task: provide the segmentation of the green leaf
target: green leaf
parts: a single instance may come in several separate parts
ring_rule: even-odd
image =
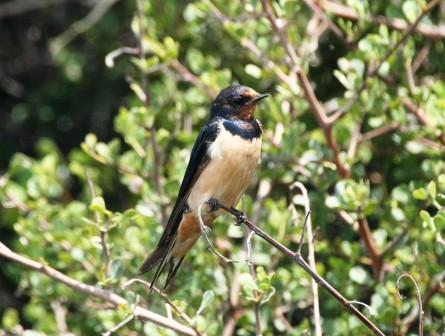
[[[436,187],[436,183],[434,181],[430,181],[428,184],[427,188],[429,196],[434,200],[436,198],[437,192]]]
[[[111,213],[106,209],[105,204],[105,202],[103,198],[99,196],[97,196],[93,198],[90,204],[90,210],[103,214],[109,215]]]
[[[414,22],[421,12],[421,10],[416,0],[408,0],[403,3],[402,8],[403,13],[410,22]]]
[[[366,283],[369,277],[367,273],[363,268],[359,266],[354,266],[356,267],[351,268],[349,272],[349,276],[351,280],[362,285]]]
[[[418,200],[426,200],[428,195],[427,194],[426,190],[423,188],[418,188],[412,192],[414,198]]]
[[[201,304],[196,314],[197,315],[201,315],[203,311],[211,305],[214,300],[215,296],[214,292],[212,290],[208,290],[204,292],[202,299]]]

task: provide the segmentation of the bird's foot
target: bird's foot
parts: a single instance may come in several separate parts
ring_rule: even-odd
[[[211,212],[217,211],[220,207],[220,205],[219,201],[215,198],[211,197],[206,203],[210,206],[208,211]]]

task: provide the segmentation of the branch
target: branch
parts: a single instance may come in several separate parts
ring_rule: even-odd
[[[382,266],[382,259],[379,251],[376,246],[370,230],[368,222],[365,216],[360,215],[357,220],[358,224],[359,234],[369,253],[372,261],[372,265],[374,278],[378,281],[379,279]]]
[[[159,196],[162,198],[163,192],[161,180],[161,153],[156,138],[157,131],[154,125],[154,119],[152,124],[147,126],[148,130],[150,133],[150,142],[154,160],[153,161],[153,170],[154,174],[153,178],[156,190]],[[143,46],[143,42],[145,31],[143,23],[143,13],[140,0],[136,0],[136,11],[139,30],[138,34],[139,52],[139,57],[142,63],[145,61],[145,52]],[[149,87],[148,75],[142,72],[142,88],[144,92],[144,97],[143,102],[148,112],[150,110],[151,98]],[[166,212],[165,207],[162,203],[160,207],[161,220],[162,226],[166,225]]]
[[[445,271],[443,271],[434,276],[430,284],[426,290],[422,302],[422,306],[426,306],[434,295],[440,291],[443,287],[443,282],[445,279]],[[402,320],[403,330],[401,331],[405,330],[405,334],[409,329],[411,325],[416,319],[419,314],[419,309],[420,305],[418,305]]]
[[[139,283],[145,286],[148,290],[152,290],[156,292],[166,303],[169,306],[195,331],[196,335],[200,336],[202,335],[196,328],[192,319],[181,309],[163,292],[158,288],[155,286],[151,286],[151,284],[141,279],[137,278],[134,278],[129,280],[123,285],[124,290],[125,289],[126,289],[134,283]]]
[[[398,129],[401,126],[396,122],[392,122],[387,125],[374,129],[363,134],[362,134],[360,140],[359,138],[359,143],[367,142],[368,141],[375,138],[392,132]]]
[[[44,274],[56,281],[79,292],[86,294],[93,297],[101,299],[109,303],[113,304],[116,308],[121,305],[129,305],[129,302],[122,297],[108,290],[103,289],[99,287],[89,285],[76,280],[68,276],[45,264],[37,262],[27,257],[18,254],[9,249],[7,246],[0,242],[0,255],[14,262]],[[139,306],[135,306],[133,313],[135,317],[145,321],[150,321],[158,325],[178,332],[183,334],[192,336],[197,335],[193,329],[183,325],[178,322],[155,313]]]
[[[210,87],[206,84],[198,77],[190,71],[190,70],[177,60],[173,60],[170,65],[181,77],[184,81],[188,82],[198,87],[204,91],[209,98],[214,99],[216,96],[216,92]]]
[[[399,295],[399,297],[403,299],[403,297],[400,293],[399,288],[400,290],[400,280],[405,277],[409,278],[413,283],[415,287],[416,291],[416,295],[418,306],[417,304],[417,308],[419,323],[419,336],[423,336],[423,317],[424,313],[422,304],[422,300],[420,290],[416,281],[413,276],[407,273],[405,273],[398,277],[396,284],[397,291]]]
[[[323,10],[338,17],[353,21],[358,21],[362,19],[353,8],[343,5],[339,3],[327,0],[318,0],[317,3]],[[419,23],[412,32],[414,32],[430,39],[435,39],[440,40],[445,38],[445,25],[441,25],[435,26],[427,24]],[[402,19],[394,18],[390,19],[383,16],[375,16],[370,18],[371,22],[377,25],[383,24],[392,29],[403,32],[407,30],[409,26],[409,23]]]
[[[108,245],[106,239],[107,229],[106,227],[104,228],[100,226],[101,219],[99,213],[96,211],[94,211],[96,223],[99,228],[100,234],[100,239],[104,264],[104,273],[106,277],[109,277],[110,263],[110,255]],[[92,200],[96,197],[96,195],[93,183],[90,175],[88,171],[88,170],[85,169],[85,173]]]
[[[21,0],[13,0],[0,4],[0,18],[18,15],[31,11],[68,2],[70,0],[41,0],[37,1]]]
[[[366,73],[364,77],[361,85],[355,92],[352,98],[348,101],[344,107],[338,110],[335,114],[331,116],[333,122],[341,117],[352,108],[352,107],[359,99],[362,92],[367,88],[368,84],[368,79],[373,76],[377,74],[383,64],[405,43],[409,36],[413,33],[420,23],[421,20],[438,4],[440,0],[433,0],[424,8],[423,8],[421,13],[416,19],[413,23],[407,25],[401,38],[390,48],[387,51],[384,55],[378,62],[376,66],[370,68]]]
[[[103,0],[101,1],[97,1],[95,5],[91,11],[82,19],[74,23],[66,30],[61,34],[54,39],[51,44],[51,48],[52,52],[56,55],[63,49],[73,40],[79,35],[87,31],[95,25],[118,0]]]
[[[236,217],[238,222],[244,225],[254,232],[272,246],[279,250],[295,262],[321,286],[325,289],[352,314],[362,321],[375,335],[384,336],[382,331],[342,295],[314,270],[309,265],[304,259],[301,254],[295,253],[280,243],[243,215],[240,211],[233,208],[230,208],[218,202],[218,207],[226,211]]]
[[[420,124],[434,130],[435,129],[435,125],[428,120],[426,115],[425,114],[425,113],[420,107],[415,105],[409,98],[405,97],[404,96],[401,100],[402,104],[410,113],[414,114],[414,115]],[[445,133],[440,133],[437,135],[437,139],[444,145],[445,145]]]
[[[310,267],[314,270],[316,269],[315,254],[313,243],[313,237],[311,217],[311,212],[309,199],[307,191],[304,185],[300,182],[295,182],[291,187],[291,191],[294,187],[299,189],[303,197],[304,201],[304,207],[306,215],[305,228],[307,232],[308,250],[308,259]],[[319,303],[318,288],[315,279],[312,279],[311,284],[313,296],[313,308],[315,328],[315,336],[322,336],[322,331],[320,309]],[[301,249],[302,244],[300,242],[298,249]],[[304,230],[302,234],[303,237]]]

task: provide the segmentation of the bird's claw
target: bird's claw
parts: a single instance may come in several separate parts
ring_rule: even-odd
[[[212,232],[212,229],[209,227],[205,225],[204,224],[201,228],[202,234],[205,235],[206,235]]]
[[[206,203],[210,206],[209,211],[209,212],[213,212],[219,209],[220,208],[219,201],[216,199],[212,197]]]
[[[246,223],[247,221],[247,217],[243,212],[236,209],[232,208],[232,212],[233,211],[236,218],[236,226],[239,226]]]

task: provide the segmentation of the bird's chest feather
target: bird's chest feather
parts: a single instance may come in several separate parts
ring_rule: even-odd
[[[235,205],[247,187],[257,166],[261,150],[261,137],[257,137],[249,140],[234,134],[222,127],[218,136],[208,149],[208,153],[210,161],[195,184],[189,198],[189,203],[192,208],[199,206],[200,202],[206,201],[209,197],[213,197],[230,206]]]

